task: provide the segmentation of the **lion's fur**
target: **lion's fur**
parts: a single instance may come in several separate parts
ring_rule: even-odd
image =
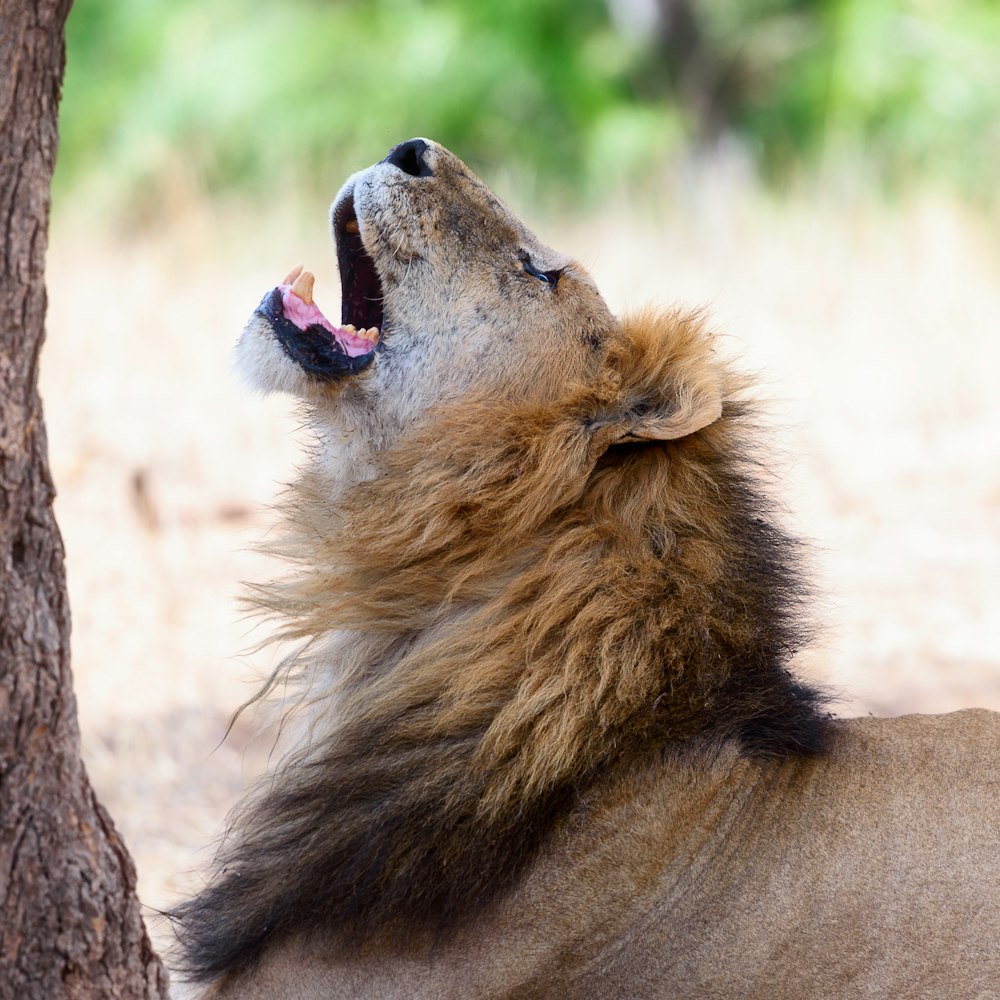
[[[303,476],[292,502],[287,553],[302,558],[302,571],[285,585],[258,590],[261,606],[284,617],[289,638],[357,634],[341,648],[336,721],[267,787],[230,850],[231,875],[208,890],[195,917],[212,921],[213,935],[246,949],[209,973],[255,957],[264,928],[272,938],[309,920],[340,936],[365,937],[387,928],[411,936],[467,917],[512,883],[579,791],[615,761],[700,737],[739,739],[751,753],[778,754],[819,750],[823,731],[809,690],[791,680],[784,667],[801,640],[794,546],[773,525],[748,469],[740,382],[721,369],[699,319],[687,315],[645,313],[625,323],[598,376],[589,385],[570,385],[563,397],[524,404],[468,399],[438,409],[385,455],[377,477],[357,484],[332,505],[316,472]],[[722,391],[722,417],[696,434],[671,443],[610,445],[638,420],[637,410],[676,414],[685,399]],[[279,875],[272,860],[297,849],[297,870]]]
[[[602,810],[650,767],[677,802],[660,812],[684,831],[689,800],[703,803],[698,772],[754,774],[754,787],[767,785],[770,770],[823,755],[831,731],[817,695],[787,670],[808,632],[796,544],[779,529],[753,460],[754,413],[745,382],[722,362],[699,314],[643,312],[622,321],[593,323],[600,335],[584,349],[576,336],[563,371],[532,382],[518,372],[516,393],[472,386],[429,405],[412,425],[380,440],[363,462],[366,472],[336,485],[323,450],[292,490],[280,549],[298,568],[287,581],[254,590],[255,605],[283,621],[282,636],[304,643],[292,666],[313,689],[311,737],[242,808],[209,887],[177,911],[188,971],[205,980],[251,972],[234,995],[250,994],[257,964],[290,949],[306,948],[329,973],[329,995],[364,995],[338,991],[338,964],[353,955],[419,956],[468,938],[470,926],[505,927],[511,899],[533,899],[554,848],[581,830],[587,849],[567,847],[561,864],[584,872]]]

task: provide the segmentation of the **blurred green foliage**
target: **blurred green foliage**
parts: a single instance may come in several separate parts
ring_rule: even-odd
[[[423,134],[439,139],[489,176],[512,170],[546,190],[581,193],[648,175],[669,158],[735,138],[772,181],[842,156],[855,158],[878,184],[892,185],[930,176],[946,179],[965,192],[990,196],[995,185],[1000,137],[1000,5],[992,0],[321,0],[258,4],[237,0],[77,0],[68,25],[68,64],[61,118],[59,190],[99,177],[124,201],[154,203],[176,179],[210,193],[230,188],[260,197],[280,183],[308,184],[329,194],[348,170],[367,164],[401,139]]]
[[[968,192],[991,196],[1000,164],[1000,5],[993,0],[717,0],[700,4],[719,62],[732,68],[736,80],[729,93],[729,120],[773,177],[817,156],[850,156],[865,163],[875,178],[890,184],[922,176],[946,177]]]

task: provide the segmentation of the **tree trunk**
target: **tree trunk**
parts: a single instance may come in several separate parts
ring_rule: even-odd
[[[12,1000],[79,998],[160,998],[167,995],[167,976],[150,945],[135,894],[135,868],[108,815],[97,802],[80,759],[79,735],[69,664],[69,621],[61,541],[52,512],[54,490],[47,464],[46,438],[37,386],[37,372],[46,303],[44,273],[50,187],[57,142],[57,109],[64,64],[64,26],[71,0],[0,0],[0,998]]]

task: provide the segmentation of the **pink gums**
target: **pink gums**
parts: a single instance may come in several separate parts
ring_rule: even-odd
[[[288,284],[282,284],[277,287],[281,290],[284,316],[302,330],[311,325],[320,325],[330,333],[344,352],[351,357],[357,357],[372,352],[377,342],[354,334],[342,327],[333,325],[322,313],[315,304],[307,304],[296,294]]]

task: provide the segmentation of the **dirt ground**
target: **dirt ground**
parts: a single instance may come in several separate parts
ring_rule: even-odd
[[[777,202],[722,174],[694,179],[659,204],[615,207],[583,221],[535,223],[542,237],[587,264],[616,311],[649,302],[704,304],[722,336],[723,348],[763,375],[762,391],[772,402],[775,434],[765,453],[793,526],[812,541],[823,637],[801,667],[837,692],[841,714],[939,712],[974,704],[1000,709],[1000,246],[983,221],[928,196],[887,208],[797,196]],[[276,205],[266,213],[191,202],[162,224],[129,236],[103,234],[99,220],[57,205],[49,257],[50,318],[41,376],[74,618],[74,666],[85,755],[92,778],[136,858],[141,897],[153,913],[199,883],[197,872],[239,791],[268,762],[272,713],[249,713],[225,736],[229,717],[269,670],[273,654],[246,654],[262,633],[237,610],[239,583],[281,572],[250,548],[265,535],[282,481],[289,480],[301,446],[294,410],[285,400],[253,398],[230,373],[230,346],[259,297],[298,260],[318,271],[317,300],[333,315],[339,286],[325,228],[325,206]],[[168,930],[154,919],[151,930],[162,945]]]

